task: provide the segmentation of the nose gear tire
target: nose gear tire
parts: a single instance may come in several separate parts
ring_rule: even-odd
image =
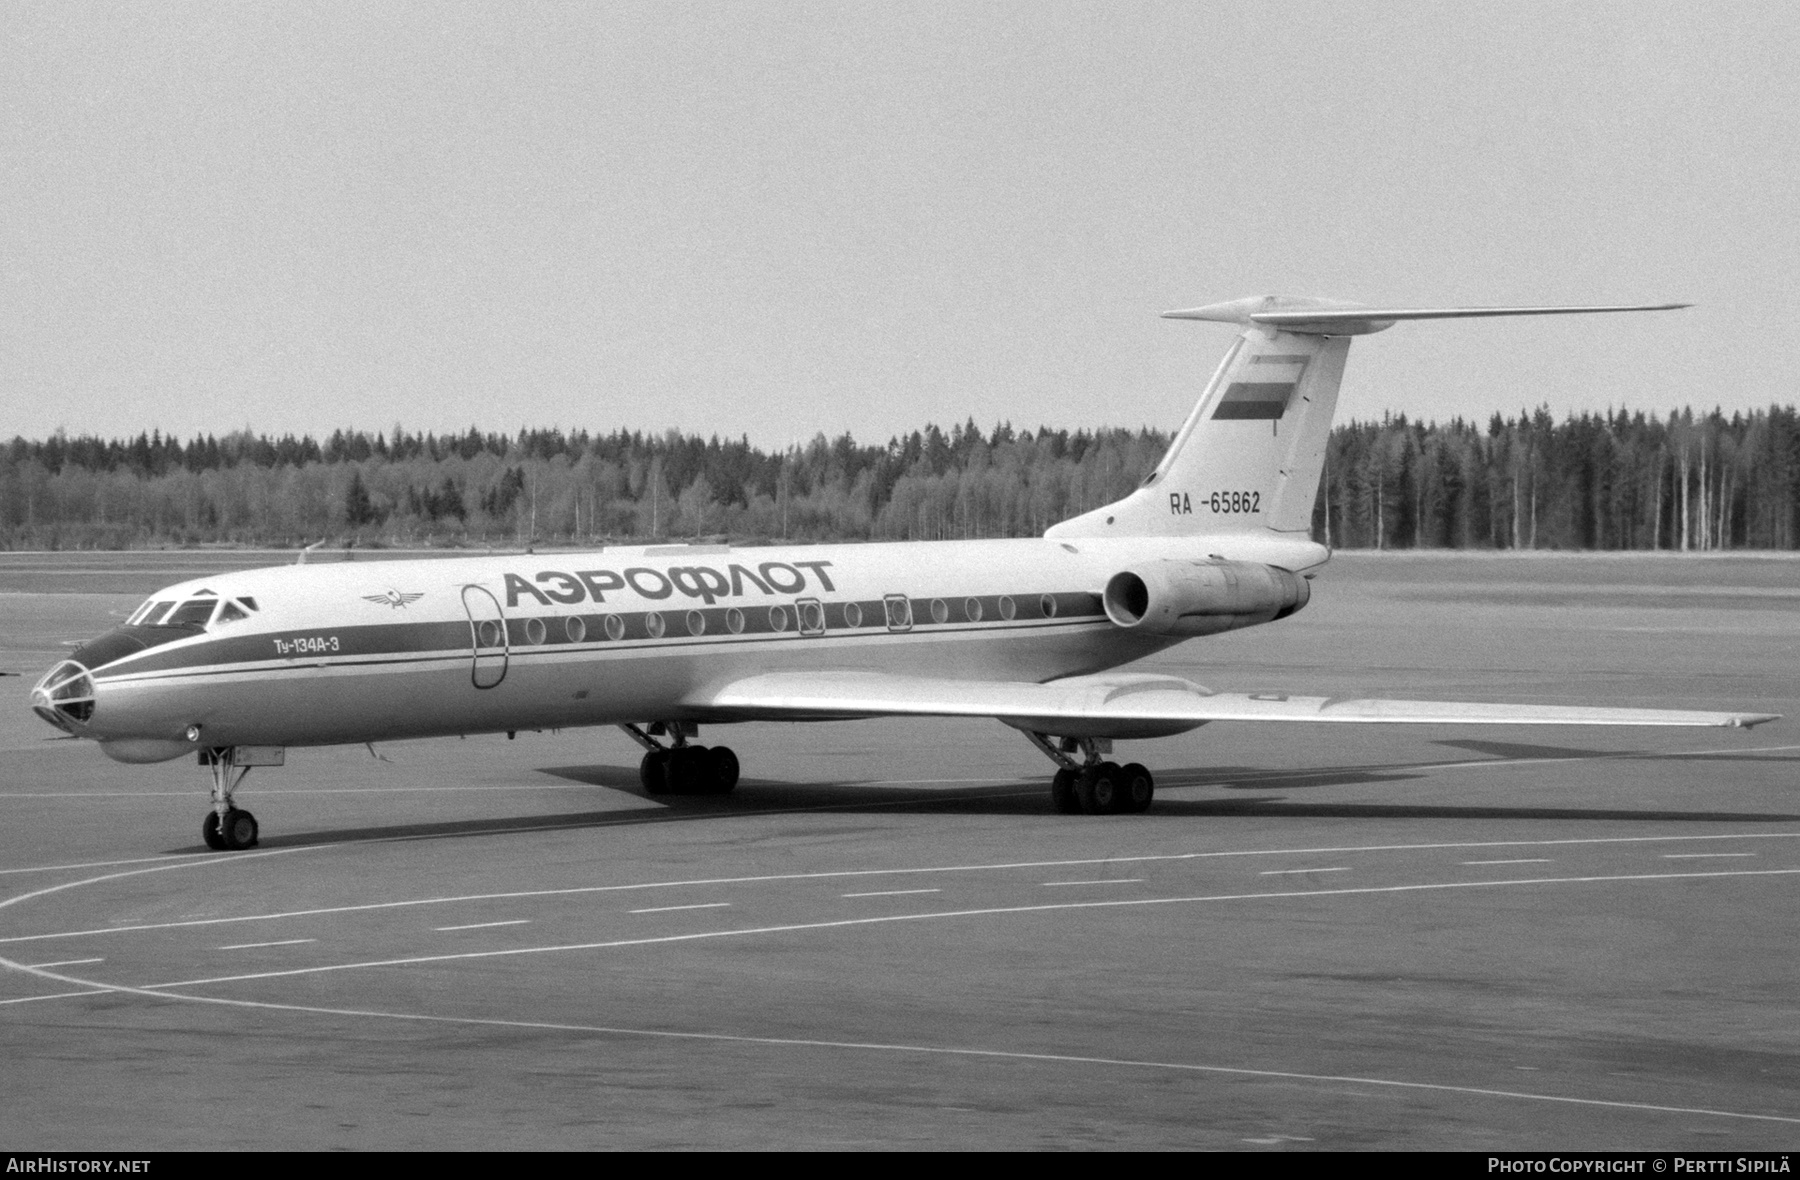
[[[220,829],[229,850],[239,850],[251,848],[258,844],[259,827],[254,816],[246,810],[233,809],[227,812]]]
[[[247,849],[257,846],[259,835],[259,826],[253,814],[247,811],[233,808],[227,811],[222,821],[216,811],[208,813],[203,823],[202,833],[203,839],[209,848],[218,851]]]

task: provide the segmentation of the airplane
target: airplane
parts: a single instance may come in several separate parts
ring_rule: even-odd
[[[653,545],[570,552],[266,568],[192,580],[158,591],[119,625],[54,665],[32,689],[32,707],[44,720],[127,764],[195,756],[212,780],[202,838],[217,851],[256,846],[260,828],[234,794],[252,768],[283,765],[287,748],[585,726],[618,726],[644,749],[639,772],[646,793],[728,793],[739,781],[739,760],[727,746],[698,744],[699,727],[761,721],[821,721],[892,716],[993,718],[1018,731],[1055,764],[1050,799],[1057,812],[1099,815],[1146,811],[1155,796],[1151,770],[1109,760],[1113,740],[1173,736],[1215,721],[1262,722],[1753,727],[1776,714],[1338,698],[1218,692],[1170,675],[1114,670],[1184,641],[1289,618],[1309,604],[1313,576],[1331,555],[1309,529],[1350,338],[1413,320],[1671,310],[1688,305],[1383,309],[1323,299],[1260,296],[1165,313],[1168,318],[1229,323],[1242,329],[1155,470],[1126,498],[1051,526],[1041,538],[803,546]]]

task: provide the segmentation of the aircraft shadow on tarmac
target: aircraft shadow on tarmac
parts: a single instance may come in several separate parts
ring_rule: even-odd
[[[369,841],[451,839],[654,823],[739,819],[788,812],[881,810],[903,814],[962,814],[1044,816],[1052,814],[1047,788],[1035,781],[1000,781],[963,787],[923,789],[899,785],[745,779],[731,797],[663,795],[640,806],[560,813],[538,813],[454,821],[326,830],[270,836],[259,843],[264,850]],[[1433,763],[1275,771],[1253,768],[1198,767],[1169,769],[1158,774],[1163,786],[1148,817],[1125,817],[1131,823],[1155,822],[1157,817],[1260,817],[1401,820],[1494,820],[1800,823],[1800,815],[1720,811],[1444,804],[1290,801],[1282,794],[1216,799],[1190,799],[1174,792],[1213,788],[1267,792],[1337,785],[1364,785],[1415,780]],[[541,773],[623,794],[642,796],[636,767],[599,766],[539,767]],[[1572,751],[1531,757],[1634,757]],[[173,854],[201,851],[197,846],[169,850]],[[1443,743],[1464,746],[1489,743]]]

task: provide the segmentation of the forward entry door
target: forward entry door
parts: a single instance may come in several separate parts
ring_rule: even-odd
[[[479,586],[470,585],[463,588],[462,599],[470,621],[472,652],[471,680],[476,689],[494,688],[504,679],[508,667],[509,649],[506,620],[502,608],[493,594]]]

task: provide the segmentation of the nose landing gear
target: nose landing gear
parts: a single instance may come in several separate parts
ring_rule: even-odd
[[[242,809],[228,808],[222,817],[218,812],[209,812],[205,818],[202,831],[203,838],[208,847],[214,850],[240,850],[255,846],[258,840],[259,828],[253,813]]]
[[[219,851],[248,849],[257,845],[260,829],[252,812],[234,807],[233,795],[253,766],[270,764],[269,759],[248,757],[249,752],[236,747],[213,747],[199,751],[200,764],[209,768],[211,775],[212,811],[206,815],[202,829],[203,840],[209,848]]]
[[[1027,731],[1025,736],[1060,767],[1051,781],[1051,803],[1058,813],[1099,815],[1143,812],[1149,808],[1154,798],[1154,779],[1147,768],[1137,762],[1121,766],[1100,756],[1110,750],[1110,741],[1090,738],[1052,740],[1048,735]],[[1079,750],[1083,760],[1079,763],[1070,755]]]
[[[659,722],[651,725],[648,732],[633,724],[620,727],[647,750],[640,764],[640,780],[647,794],[699,794],[722,795],[731,792],[738,782],[740,767],[736,754],[726,746],[710,747],[688,744],[687,739],[697,735],[697,726],[684,722]],[[672,736],[674,746],[663,746],[654,739],[658,733]]]

